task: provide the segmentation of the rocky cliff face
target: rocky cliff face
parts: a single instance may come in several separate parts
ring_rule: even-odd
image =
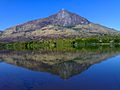
[[[14,27],[9,28],[6,30],[11,30],[12,33],[12,31],[16,32],[29,31],[27,32],[35,30],[40,29],[43,27],[45,27],[49,25],[53,25],[64,26],[73,26],[81,24],[84,25],[85,23],[85,25],[90,23],[88,20],[76,14],[70,12],[66,10],[62,10],[60,11],[56,14],[52,15],[47,18],[35,20],[29,22],[19,25],[18,25]]]
[[[51,16],[48,18],[52,25],[66,26],[73,26],[81,24],[84,25],[91,23],[86,19],[76,14],[70,12],[66,10],[62,10],[60,11],[56,14]]]
[[[52,38],[61,37],[65,37],[69,38],[70,37],[75,37],[77,36],[82,37],[80,36],[85,37],[94,35],[109,34],[114,34],[119,33],[119,32],[109,28],[99,25],[92,23],[86,19],[74,13],[72,13],[66,10],[60,10],[59,12],[46,18],[30,21],[26,23],[22,24],[6,29],[2,34],[0,38],[0,41],[20,41],[37,40],[41,40],[42,37],[47,38],[54,37]]]

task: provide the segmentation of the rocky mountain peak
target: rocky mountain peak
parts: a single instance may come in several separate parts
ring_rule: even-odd
[[[85,18],[78,15],[69,11],[62,9],[57,13],[45,18],[41,19],[34,20],[21,24],[17,25],[13,27],[11,27],[2,32],[0,32],[0,41],[5,42],[22,41],[40,40],[42,39],[49,38],[64,38],[79,37],[88,37],[98,35],[109,34],[114,35],[120,32],[117,31],[100,25],[97,25],[89,21]]]
[[[74,13],[68,11],[64,9],[63,9],[61,10],[56,14],[51,16],[50,15],[50,19],[52,19],[52,23],[56,25],[65,26],[73,26],[81,24],[83,25],[84,23],[85,25],[90,23],[88,20]]]
[[[78,25],[86,25],[90,23],[88,20],[74,13],[68,11],[64,9],[62,9],[57,13],[52,15],[46,18],[40,19],[35,20],[31,21],[21,24],[17,25],[17,26],[6,29],[6,30],[10,30],[10,32],[14,32],[13,31],[16,33],[17,32],[22,32],[27,31],[27,32],[36,30],[40,29],[49,25],[53,25],[54,27],[54,25],[61,26],[66,26],[70,27]]]
[[[70,19],[70,14],[67,10],[63,9],[59,11],[57,16],[58,16],[59,19],[69,17]]]
[[[64,12],[68,13],[68,10],[64,9],[62,9],[58,12],[61,13],[66,13]]]

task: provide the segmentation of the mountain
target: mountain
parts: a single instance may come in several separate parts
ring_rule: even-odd
[[[100,51],[99,49],[97,50],[89,51],[82,50],[84,51],[74,52],[70,51],[66,52],[54,51],[0,51],[0,60],[1,60],[7,63],[14,65],[31,70],[36,71],[45,72],[53,74],[59,76],[63,79],[69,79],[71,77],[81,73],[85,71],[91,66],[95,64],[99,63],[105,60],[118,54],[119,54],[119,50],[118,49],[114,50],[112,47],[112,50],[107,49],[107,52],[104,47],[104,49]]]
[[[3,32],[4,31],[0,31],[0,36]]]
[[[111,34],[109,35],[118,34],[119,32],[113,29],[109,28],[106,27],[98,24],[95,24],[91,22],[85,18],[78,15],[74,13],[70,12],[66,10],[60,10],[59,12],[46,18],[30,21],[23,24],[18,25],[13,27],[11,27],[5,30],[2,33],[0,37],[0,41],[7,42],[18,41],[22,41],[39,40],[48,38],[62,38],[79,37],[88,37],[98,35]]]

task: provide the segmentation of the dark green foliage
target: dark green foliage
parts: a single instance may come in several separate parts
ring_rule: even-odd
[[[77,48],[78,49],[82,48],[83,47],[87,47],[94,46],[94,48],[96,48],[102,46],[119,46],[120,42],[120,37],[118,36],[111,36],[103,35],[105,36],[101,36],[86,38],[71,38],[61,39],[63,38],[55,39],[44,40],[38,41],[22,42],[18,42],[4,43],[0,43],[0,47],[1,49],[20,50],[43,50],[41,49],[46,50],[73,50]]]

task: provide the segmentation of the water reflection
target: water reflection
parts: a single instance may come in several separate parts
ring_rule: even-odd
[[[119,49],[117,48],[111,48],[105,47],[107,48],[100,48],[94,49],[82,48],[81,50],[67,51],[53,51],[48,50],[44,51],[7,51],[9,50],[0,51],[0,58],[2,63],[3,61],[7,63],[21,67],[26,68],[30,70],[44,72],[46,72],[60,76],[63,79],[68,79],[73,76],[81,73],[86,70],[92,65],[98,63],[107,59],[108,58],[115,56],[117,54],[119,54]]]

